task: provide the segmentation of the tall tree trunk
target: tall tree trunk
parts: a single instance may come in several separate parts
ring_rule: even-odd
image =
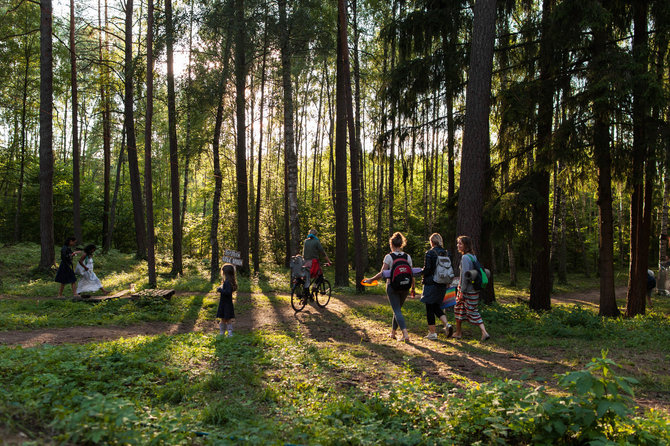
[[[236,0],[235,5],[236,22],[235,65],[236,87],[237,144],[236,149],[237,204],[238,208],[237,216],[238,246],[243,264],[241,271],[249,272],[249,262],[248,191],[246,161],[246,127],[245,104],[246,70],[246,37],[244,25],[244,0]]]
[[[17,205],[15,213],[14,226],[14,242],[21,242],[21,219],[23,199],[23,192],[25,172],[26,142],[26,136],[27,130],[26,126],[27,106],[30,61],[31,51],[25,38],[25,67],[23,79],[22,101],[21,118],[21,148],[19,174],[19,181],[17,195]]]
[[[279,0],[279,22],[282,81],[284,100],[284,147],[286,177],[284,181],[287,183],[286,194],[288,221],[287,243],[289,256],[299,253],[299,248],[300,235],[298,201],[297,193],[298,171],[294,143],[294,125],[293,118],[294,112],[292,79],[291,78],[292,49],[289,37],[289,30],[287,21],[286,0]]]
[[[223,121],[224,99],[225,89],[229,74],[230,46],[231,39],[226,36],[225,49],[223,55],[223,67],[218,89],[217,104],[217,108],[212,146],[213,154],[214,180],[215,185],[213,199],[210,235],[211,254],[210,271],[210,282],[214,283],[218,281],[220,273],[219,268],[219,254],[218,231],[220,211],[220,201],[222,185],[222,174],[220,164],[220,156],[219,152],[220,136]]]
[[[110,197],[111,175],[111,106],[108,93],[109,79],[109,72],[107,66],[106,58],[109,53],[109,46],[107,28],[108,24],[107,7],[107,1],[105,0],[104,45],[104,54],[102,41],[99,41],[100,49],[100,66],[101,64],[100,94],[102,105],[103,153],[103,220],[102,224],[103,240],[103,252],[107,252],[110,247],[107,243],[111,240],[108,236],[110,228],[109,224],[110,216]],[[100,0],[99,1],[99,28],[103,31],[100,8]]]
[[[335,195],[336,253],[335,286],[349,286],[348,274],[349,270],[348,253],[348,203],[347,180],[347,154],[346,149],[347,127],[347,116],[346,107],[344,54],[346,50],[343,46],[342,37],[342,18],[338,16],[338,31],[337,52],[336,95],[335,175]],[[341,8],[341,0],[338,0],[338,12]]]
[[[147,49],[146,100],[145,131],[145,138],[144,157],[145,161],[144,170],[144,180],[147,218],[147,253],[148,275],[149,288],[155,288],[157,283],[155,256],[155,236],[153,202],[152,159],[152,130],[153,108],[153,82],[154,78],[153,73],[154,68],[153,49],[153,39],[154,7],[153,0],[147,0],[148,4],[147,15],[147,34],[146,43]]]
[[[266,74],[266,68],[268,49],[268,21],[266,20],[264,28],[264,41],[262,62],[261,69],[261,86],[260,84],[261,94],[259,108],[260,108],[258,157],[257,164],[257,181],[255,210],[254,227],[252,246],[254,272],[258,273],[260,269],[260,254],[259,250],[260,228],[260,214],[261,192],[262,164],[263,130],[264,108]]]
[[[353,107],[348,44],[347,39],[347,9],[346,0],[338,0],[339,30],[339,37],[341,49],[342,67],[345,108],[347,119],[349,134],[350,156],[350,164],[352,191],[352,217],[354,236],[354,244],[356,279],[356,287],[358,292],[362,293],[364,288],[361,283],[365,275],[362,252],[368,248],[362,244],[361,223],[361,213],[359,157],[359,149]]]
[[[609,139],[609,125],[608,106],[603,98],[607,93],[607,88],[598,88],[593,106],[594,120],[594,151],[598,172],[598,201],[600,221],[599,254],[600,295],[599,312],[600,316],[618,317],[620,313],[616,303],[614,279],[614,256],[613,247],[614,243],[611,177],[611,151]],[[596,83],[601,82],[606,73],[602,71],[607,69],[606,52],[606,43],[608,39],[607,29],[602,25],[593,30],[592,58],[590,69],[592,75],[591,79]]]
[[[121,181],[121,175],[124,158],[125,145],[126,141],[126,130],[124,125],[122,129],[121,142],[118,161],[116,168],[116,178],[114,190],[110,208],[110,219],[109,230],[106,236],[105,245],[111,247],[115,224],[116,208]]]
[[[53,129],[52,125],[53,115],[53,66],[52,43],[52,30],[53,12],[51,0],[41,0],[40,6],[40,129],[39,162],[40,170],[39,174],[40,194],[40,233],[41,253],[39,269],[46,271],[50,269],[54,263],[55,250],[54,243],[53,186],[54,165],[53,150]]]
[[[74,0],[70,0],[69,49],[71,73],[70,72],[71,88],[72,120],[72,149],[73,171],[73,223],[74,235],[80,242],[82,239],[81,210],[80,199],[81,195],[80,190],[80,154],[78,124],[78,97],[76,51],[75,32],[75,9]]]
[[[486,184],[486,167],[489,154],[489,120],[491,81],[495,35],[496,0],[478,0],[473,7],[474,17],[467,91],[466,96],[466,113],[463,140],[460,183],[457,220],[457,234],[470,236],[473,240],[476,250],[480,248],[484,200],[484,192]],[[456,255],[457,264],[461,257]]]
[[[146,239],[144,215],[144,207],[142,202],[142,198],[134,122],[133,97],[133,90],[134,72],[132,48],[133,6],[133,0],[127,0],[126,5],[125,44],[125,76],[124,115],[126,134],[131,192],[137,249],[136,254],[137,258],[146,258]]]
[[[360,33],[358,23],[358,15],[357,0],[353,0],[352,4],[353,14],[354,38],[354,62],[353,67],[355,90],[354,94],[355,102],[355,138],[360,161],[358,167],[360,188],[362,224],[361,230],[362,240],[361,258],[363,272],[367,270],[369,262],[368,249],[368,238],[367,229],[365,183],[365,158],[362,145],[361,128],[361,98],[360,75],[360,60],[359,45]],[[360,285],[360,279],[356,282]]]
[[[647,154],[647,146],[645,129],[647,121],[647,103],[645,97],[645,77],[647,72],[648,58],[647,11],[647,1],[643,0],[633,4],[634,33],[633,38],[633,56],[635,63],[633,83],[633,163],[631,180],[633,184],[630,215],[630,264],[626,314],[629,317],[645,313],[646,299],[646,281],[648,261],[649,241],[649,232],[645,229],[649,226],[645,223],[645,186],[644,182],[645,166],[645,158]]]
[[[549,33],[549,18],[553,5],[553,0],[542,0],[542,33],[539,53],[539,62],[541,90],[538,105],[537,143],[538,147],[535,164],[535,172],[531,173],[531,180],[538,195],[536,201],[532,207],[532,258],[530,288],[530,307],[537,311],[551,309],[552,275],[550,265],[549,212],[550,176],[547,166],[550,165],[551,151],[554,88],[551,70],[553,50]]]
[[[176,115],[176,103],[174,81],[173,57],[174,35],[174,27],[172,11],[172,0],[165,0],[166,28],[167,66],[168,121],[169,135],[170,180],[172,217],[172,247],[173,261],[171,275],[183,275],[182,250],[182,233],[179,194],[179,174],[178,145],[176,129],[177,122]]]
[[[395,151],[396,129],[396,119],[397,103],[393,101],[390,105],[391,110],[390,115],[391,122],[390,145],[389,167],[388,198],[389,226],[389,236],[394,233],[394,223],[395,175]],[[395,68],[396,44],[395,33],[391,38],[391,58],[390,67],[392,73]],[[398,0],[393,0],[392,7],[392,20],[396,21],[396,12]]]

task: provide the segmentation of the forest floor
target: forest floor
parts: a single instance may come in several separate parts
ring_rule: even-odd
[[[424,321],[410,325],[411,344],[406,344],[388,338],[391,310],[384,314],[375,309],[384,308],[385,295],[369,295],[359,296],[343,294],[334,295],[326,309],[310,304],[301,312],[295,313],[282,293],[241,293],[237,297],[235,330],[242,332],[257,331],[299,331],[318,343],[365,344],[372,355],[377,355],[381,361],[408,362],[434,380],[457,383],[465,377],[477,382],[495,377],[526,380],[553,388],[556,382],[555,375],[576,369],[601,352],[596,344],[585,352],[583,348],[556,345],[528,348],[510,347],[496,341],[496,332],[489,329],[493,338],[485,343],[479,341],[479,330],[465,323],[463,340],[449,339],[442,333],[437,342],[425,339],[426,330]],[[151,321],[123,326],[75,326],[60,328],[0,331],[0,344],[32,347],[44,344],[56,345],[72,343],[81,344],[147,335],[174,334],[193,332],[217,333],[218,328],[214,320],[198,317],[177,323]],[[632,375],[651,373],[655,376],[670,377],[670,364],[662,353],[638,353],[634,350],[610,351],[608,356],[620,364]],[[553,305],[572,304],[598,308],[599,290],[555,294],[552,298]],[[636,403],[642,408],[655,408],[670,414],[670,395],[665,391],[648,390],[636,396]],[[625,303],[626,287],[618,287],[616,292],[619,305]],[[203,298],[217,299],[216,293],[195,293],[179,292],[177,296],[198,294]],[[411,307],[423,305],[409,301]],[[10,296],[0,296],[1,300]],[[453,314],[449,318],[453,323]]]

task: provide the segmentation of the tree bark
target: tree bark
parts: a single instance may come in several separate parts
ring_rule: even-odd
[[[169,137],[170,181],[172,217],[172,247],[173,261],[171,275],[183,275],[182,246],[182,233],[180,207],[178,144],[176,129],[177,122],[176,115],[176,102],[174,82],[173,56],[174,36],[174,27],[172,11],[172,0],[165,0],[166,28],[167,66],[168,121]]]
[[[30,61],[31,51],[25,38],[25,67],[23,79],[21,118],[21,148],[19,174],[19,181],[17,195],[17,207],[15,212],[14,227],[14,242],[21,242],[21,219],[23,200],[23,192],[25,172],[26,142],[26,136],[27,130],[26,126],[27,106]]]
[[[294,137],[294,115],[293,88],[291,76],[292,52],[287,21],[286,0],[279,0],[279,22],[282,81],[284,100],[284,149],[286,169],[286,177],[284,181],[287,182],[286,193],[288,220],[287,245],[289,250],[287,256],[289,257],[300,252],[299,242],[300,238],[299,215],[297,191],[298,179],[298,171]]]
[[[350,156],[350,166],[352,190],[352,217],[354,236],[354,250],[356,278],[356,287],[358,292],[362,293],[364,288],[361,283],[365,275],[362,252],[368,249],[362,244],[361,221],[361,201],[360,192],[359,149],[353,107],[348,44],[347,39],[347,9],[346,0],[338,0],[339,30],[339,38],[341,47],[342,69],[344,96],[349,134]]]
[[[74,0],[70,0],[69,49],[71,74],[70,75],[71,85],[72,129],[72,149],[73,171],[73,198],[73,223],[74,235],[80,242],[82,239],[81,211],[80,198],[80,151],[78,135],[78,102],[77,79],[76,47],[75,36],[75,9]]]
[[[553,0],[542,0],[542,32],[539,54],[540,83],[541,89],[538,106],[537,142],[538,146],[537,154],[531,179],[538,196],[532,207],[532,258],[530,288],[530,307],[536,311],[551,310],[552,275],[550,265],[549,213],[550,176],[547,166],[550,165],[551,153],[553,107],[553,98],[554,92],[552,71],[552,59],[553,49],[549,32],[549,18],[553,5]]]
[[[125,74],[124,115],[128,156],[128,162],[135,229],[136,243],[136,257],[143,259],[146,257],[146,238],[144,214],[144,209],[142,198],[134,122],[133,97],[133,90],[134,72],[132,48],[133,4],[133,0],[127,0],[126,5],[125,40]]]
[[[51,0],[41,0],[40,5],[40,137],[39,162],[40,170],[39,174],[40,194],[40,234],[41,252],[39,270],[48,271],[54,263],[55,250],[54,245],[53,185],[54,166],[53,149],[53,65],[52,42],[52,30],[53,12]]]
[[[218,89],[217,104],[217,108],[212,146],[213,155],[214,179],[215,186],[214,191],[212,209],[212,215],[210,233],[211,256],[210,269],[210,282],[214,283],[218,281],[220,273],[219,268],[219,254],[218,231],[220,212],[220,201],[222,185],[222,174],[220,164],[220,156],[219,152],[220,136],[223,120],[224,100],[224,96],[229,73],[230,47],[231,39],[227,36],[223,56],[223,67]]]
[[[600,316],[618,317],[620,313],[616,303],[614,279],[614,255],[613,248],[614,242],[611,181],[612,181],[611,166],[611,151],[609,139],[609,125],[608,106],[603,98],[607,93],[607,89],[601,88],[594,92],[595,100],[593,105],[594,121],[594,151],[598,172],[598,201],[600,221],[599,254],[600,295],[599,310]],[[600,25],[593,30],[592,58],[590,69],[594,83],[602,82],[607,66],[606,55],[607,29]]]
[[[645,82],[644,78],[647,72],[648,56],[647,11],[647,0],[633,3],[634,34],[633,39],[633,58],[635,63],[633,83],[633,160],[631,180],[633,184],[630,215],[630,263],[626,313],[629,318],[646,312],[646,281],[648,261],[649,239],[649,232],[645,229],[649,226],[645,222],[645,206],[644,161],[647,154],[646,134],[645,129],[647,121],[647,103],[645,97]]]
[[[467,91],[466,96],[466,112],[462,151],[461,172],[457,219],[457,234],[471,236],[476,250],[481,246],[481,238],[487,159],[489,155],[489,120],[491,81],[495,35],[496,0],[478,0],[473,7],[474,17]],[[456,254],[456,265],[461,257]]]
[[[102,105],[103,151],[103,220],[102,224],[103,240],[103,252],[107,252],[110,247],[107,243],[112,239],[107,236],[110,230],[110,197],[111,175],[111,106],[107,88],[109,85],[109,72],[105,58],[109,55],[109,46],[107,30],[108,23],[107,8],[107,1],[105,0],[104,47],[104,54],[103,51],[103,43],[99,41],[100,49],[101,78],[100,81],[100,94]],[[99,6],[99,26],[102,31],[103,28],[100,16],[100,3]]]
[[[347,180],[347,154],[346,150],[347,122],[345,85],[344,47],[341,36],[342,30],[342,19],[338,14],[338,29],[337,52],[336,96],[335,175],[335,194],[336,200],[335,204],[336,244],[335,286],[349,286],[348,274],[349,270],[348,259],[348,203]],[[338,11],[341,7],[340,4],[342,0],[338,0]]]
[[[261,86],[260,84],[261,94],[259,108],[260,108],[258,157],[257,164],[257,181],[255,209],[254,228],[252,246],[254,272],[258,273],[260,269],[260,253],[259,249],[260,229],[260,214],[262,165],[263,131],[264,107],[266,75],[266,69],[268,49],[268,23],[267,19],[264,28],[264,41],[262,62],[261,69]]]
[[[154,68],[153,49],[153,39],[154,7],[153,0],[147,0],[148,5],[147,14],[147,33],[146,44],[147,48],[146,99],[145,132],[145,138],[144,157],[145,161],[144,172],[144,180],[147,218],[147,252],[148,282],[149,288],[155,288],[157,284],[155,253],[155,236],[153,202],[152,159],[152,130],[153,108],[153,82],[154,78],[153,73]]]
[[[244,27],[244,0],[236,0],[235,5],[236,23],[235,65],[236,87],[236,105],[237,127],[236,162],[237,198],[237,204],[238,208],[237,217],[238,246],[243,264],[241,270],[245,273],[249,272],[249,233],[248,190],[246,162],[246,127],[245,104],[246,71],[246,35]]]

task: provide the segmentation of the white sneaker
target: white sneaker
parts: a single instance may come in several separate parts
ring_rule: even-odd
[[[429,340],[437,340],[438,338],[436,333],[429,333],[425,338]]]

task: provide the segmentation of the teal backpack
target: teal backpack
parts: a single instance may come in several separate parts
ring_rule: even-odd
[[[471,254],[467,254],[472,262],[473,264],[473,268],[480,272],[479,273],[476,278],[472,282],[474,290],[479,291],[486,288],[488,284],[488,278],[484,270],[478,260]]]

